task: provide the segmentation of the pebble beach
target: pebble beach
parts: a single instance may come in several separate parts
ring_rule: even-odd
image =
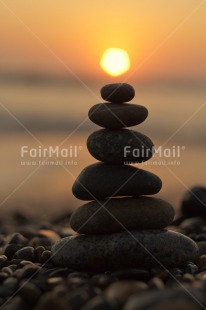
[[[81,309],[85,310],[108,309],[140,310],[149,309],[193,310],[206,308],[206,220],[202,217],[180,217],[168,228],[172,231],[181,233],[191,238],[197,244],[199,252],[195,262],[187,262],[183,268],[133,268],[121,269],[113,271],[109,270],[104,272],[91,272],[81,271],[69,268],[56,266],[51,257],[51,248],[60,238],[69,237],[75,233],[68,225],[71,214],[61,214],[48,222],[41,223],[39,219],[30,218],[16,211],[11,218],[1,222],[0,235],[1,248],[0,263],[0,309],[39,309],[43,310],[52,309]]]

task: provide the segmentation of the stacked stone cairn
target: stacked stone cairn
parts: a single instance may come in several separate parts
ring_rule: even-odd
[[[126,103],[132,100],[135,94],[134,88],[130,85],[125,83],[117,84],[108,84],[101,89],[101,97],[108,102],[95,104],[89,111],[90,121],[104,128],[92,133],[88,138],[87,145],[90,154],[99,161],[85,168],[80,174],[74,184],[72,189],[74,196],[81,200],[90,201],[77,209],[73,214],[70,221],[71,228],[79,234],[61,240],[52,248],[53,260],[57,265],[71,268],[82,271],[105,271],[129,268],[166,268],[183,266],[189,261],[194,261],[197,255],[197,246],[191,239],[181,234],[165,229],[172,221],[174,216],[174,209],[169,203],[161,199],[147,196],[158,193],[162,186],[161,179],[154,174],[130,165],[144,162],[151,158],[154,152],[154,146],[151,140],[142,133],[124,128],[140,124],[148,117],[148,111],[144,106]]]

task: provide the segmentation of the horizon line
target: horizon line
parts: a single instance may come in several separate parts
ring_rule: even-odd
[[[58,74],[51,73],[51,74],[47,73],[27,71],[15,71],[6,71],[0,72],[0,82],[9,83],[14,84],[12,83],[22,84],[20,83],[33,84],[58,84],[62,85],[67,83],[71,83],[77,85],[80,83],[73,77],[68,75]],[[195,86],[199,85],[200,86],[205,86],[206,81],[206,77],[197,78],[187,77],[176,77],[172,76],[170,77],[166,76],[158,77],[151,77],[143,77],[140,79],[132,79],[132,83],[138,80],[138,84],[148,85],[152,83],[159,84],[181,84],[182,86],[187,85],[195,84]],[[95,77],[89,77],[82,74],[82,78],[87,80],[88,83],[96,84],[101,81],[105,81],[109,79],[106,77],[99,78]],[[114,83],[116,82],[114,79]]]

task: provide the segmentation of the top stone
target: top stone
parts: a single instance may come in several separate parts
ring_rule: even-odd
[[[104,100],[107,101],[114,103],[119,103],[131,101],[134,97],[135,96],[135,92],[134,88],[130,85],[126,83],[114,83],[112,84],[108,84],[101,88],[101,95]]]

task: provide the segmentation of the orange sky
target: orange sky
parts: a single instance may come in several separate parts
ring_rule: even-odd
[[[106,75],[99,66],[99,61],[104,50],[110,47],[118,47],[127,50],[131,59],[131,69],[126,75],[140,76],[143,78],[182,77],[199,79],[206,78],[206,3],[193,13],[192,12],[203,2],[199,0],[174,0],[170,1],[160,0],[103,0],[79,0],[75,1],[67,0],[54,1],[48,0],[20,0],[16,1],[10,0],[0,0],[0,65],[1,71],[9,70],[38,71],[45,73],[71,74],[65,67],[62,62],[78,75],[97,78]],[[51,53],[55,53],[59,58],[58,59]],[[44,45],[48,45],[50,52]],[[33,35],[27,28],[31,29]],[[191,16],[184,22],[189,15]]]

